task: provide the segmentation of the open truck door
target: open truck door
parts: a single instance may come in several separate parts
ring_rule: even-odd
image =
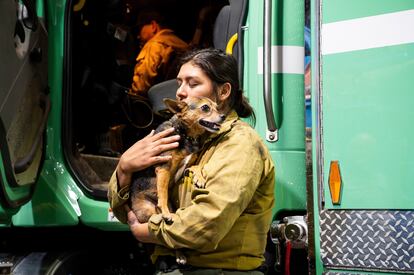
[[[47,33],[43,23],[37,16],[35,1],[25,0],[27,1],[0,1],[0,10],[0,121],[0,218],[3,224],[11,223],[11,216],[17,212],[21,206],[31,199],[33,191],[42,163],[44,148],[44,132],[46,127],[50,105],[48,95],[47,62]]]
[[[412,28],[414,21],[414,2],[388,2],[380,1],[371,6],[363,1],[313,1],[312,79],[313,129],[313,160],[316,254],[317,274],[338,274],[347,271],[389,274],[414,272],[414,219],[413,183],[414,175],[412,142],[414,135],[412,120],[414,114],[413,103],[414,38]]]

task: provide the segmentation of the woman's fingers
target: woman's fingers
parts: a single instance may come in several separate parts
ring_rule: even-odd
[[[132,173],[146,168],[150,166],[155,164],[169,161],[172,158],[169,156],[159,156],[164,152],[178,147],[179,145],[178,140],[180,139],[179,135],[169,136],[174,132],[174,128],[170,128],[155,134],[155,131],[153,130],[145,137],[138,141],[123,154],[121,158],[119,166],[124,173]]]
[[[156,134],[152,136],[152,145],[153,145],[152,149],[152,154],[157,155],[165,151],[170,150],[175,148],[179,145],[177,141],[180,139],[180,135],[174,135],[170,136],[170,133],[171,134],[175,131],[174,128],[170,128]]]
[[[164,138],[163,138],[154,142],[153,143],[153,148],[162,149],[167,148],[168,149],[174,148],[178,146],[178,142],[180,138],[180,136],[176,135],[168,137]],[[170,146],[171,144],[172,146],[172,147]]]
[[[166,144],[175,142],[179,140],[180,138],[180,136],[178,135],[174,135],[172,136],[166,137],[159,140],[161,143]]]
[[[172,127],[155,134],[152,136],[153,140],[157,140],[161,139],[165,137],[167,137],[173,133],[176,130]]]
[[[155,154],[158,155],[165,151],[171,150],[178,147],[179,145],[179,143],[177,142],[173,142],[171,143],[161,144],[155,147]]]

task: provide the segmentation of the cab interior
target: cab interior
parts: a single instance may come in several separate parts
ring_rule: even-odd
[[[220,0],[86,0],[84,1],[69,1],[66,10],[64,63],[65,63],[63,102],[63,124],[62,135],[64,151],[68,166],[78,183],[89,196],[106,201],[107,185],[122,153],[135,142],[146,135],[160,123],[168,118],[168,113],[162,111],[162,97],[175,97],[175,77],[161,80],[159,84],[152,87],[148,93],[150,100],[141,102],[131,102],[125,99],[127,90],[131,87],[135,59],[139,52],[140,47],[135,28],[137,16],[141,9],[155,9],[161,12],[165,18],[167,27],[173,29],[175,34],[195,48],[215,47],[224,49],[229,37],[238,30],[245,18],[244,13],[247,1]],[[208,11],[207,19],[200,25],[199,14],[203,9]],[[201,39],[194,39],[196,26],[202,27]],[[159,87],[163,92],[151,92]],[[229,19],[237,13],[237,20]],[[150,96],[156,94],[155,98]]]

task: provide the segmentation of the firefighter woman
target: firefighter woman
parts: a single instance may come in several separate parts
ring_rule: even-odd
[[[221,128],[205,146],[196,164],[190,167],[181,179],[170,192],[170,200],[176,210],[172,215],[173,223],[164,222],[161,214],[153,214],[147,223],[139,223],[132,211],[128,211],[127,205],[131,175],[135,172],[157,163],[168,161],[168,157],[159,156],[160,152],[178,147],[178,136],[169,136],[173,129],[156,134],[151,134],[137,142],[122,155],[116,170],[110,181],[108,195],[111,206],[115,214],[121,222],[128,223],[131,231],[138,241],[156,244],[152,259],[156,266],[156,274],[253,274],[265,274],[264,253],[274,199],[274,166],[267,148],[253,128],[239,118],[251,118],[254,122],[254,112],[244,96],[239,86],[237,63],[233,57],[215,49],[204,49],[188,53],[183,58],[177,80],[179,86],[176,95],[179,100],[191,96],[204,96],[216,101],[220,111],[226,115],[226,119]],[[185,265],[175,264],[175,250],[180,250],[187,260]]]

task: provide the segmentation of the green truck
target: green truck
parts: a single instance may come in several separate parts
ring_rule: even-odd
[[[257,120],[254,126],[268,146],[276,167],[275,203],[266,254],[270,274],[387,274],[414,273],[414,185],[410,183],[414,176],[410,163],[411,120],[414,115],[411,74],[414,70],[414,2],[405,0],[323,1],[277,0],[179,0],[134,1],[130,0],[1,0],[0,12],[0,269],[3,274],[150,274],[153,269],[145,246],[133,239],[127,227],[113,216],[106,197],[108,181],[123,150],[150,131],[163,118],[161,110],[153,111],[147,101],[125,110],[125,92],[130,82],[137,49],[133,29],[136,13],[150,6],[166,12],[176,33],[189,43],[199,27],[198,14],[204,9],[211,12],[203,26],[203,42],[197,46],[220,48],[237,57],[243,88],[256,112]],[[309,19],[311,32],[310,83],[305,83],[305,27]],[[309,117],[311,105],[311,125],[305,122]]]

